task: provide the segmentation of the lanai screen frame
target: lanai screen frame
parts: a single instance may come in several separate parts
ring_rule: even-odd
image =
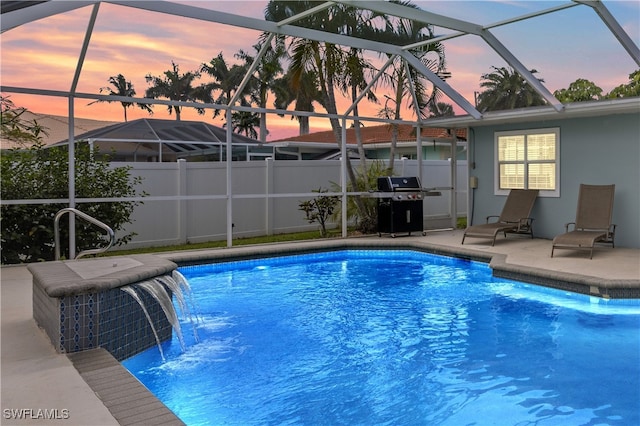
[[[92,10],[70,89],[66,91],[47,90],[31,87],[0,86],[2,92],[64,97],[68,99],[69,135],[69,164],[68,201],[69,207],[76,207],[75,174],[74,99],[85,99],[223,110],[230,124],[232,111],[242,111],[316,117],[333,118],[340,120],[342,128],[342,139],[340,145],[342,155],[341,190],[342,210],[346,212],[348,196],[361,195],[357,192],[347,192],[347,165],[346,122],[356,120],[415,125],[417,129],[416,152],[421,153],[420,127],[442,126],[436,119],[433,125],[419,117],[415,121],[386,119],[351,115],[356,105],[371,88],[371,83],[357,100],[341,114],[334,115],[319,113],[237,106],[238,96],[231,99],[227,105],[172,101],[157,99],[126,97],[77,92],[77,88],[85,58],[101,3],[105,3],[198,20],[256,30],[268,35],[265,47],[276,34],[319,41],[328,41],[337,45],[362,49],[401,58],[418,71],[468,114],[457,122],[482,121],[483,114],[440,76],[429,69],[408,50],[416,45],[399,46],[306,28],[293,25],[297,20],[325,9],[337,3],[422,22],[452,30],[451,34],[431,39],[424,43],[434,43],[466,35],[477,35],[529,83],[547,103],[545,111],[560,113],[566,108],[520,61],[491,31],[490,29],[578,6],[591,7],[635,62],[640,66],[640,49],[600,0],[570,0],[558,6],[487,25],[479,24],[383,1],[334,0],[326,2],[306,12],[279,22],[274,22],[167,1],[142,1],[81,1],[5,2],[1,23],[1,33],[35,20],[89,6]],[[232,247],[233,193],[231,175],[233,161],[227,156],[226,163],[227,246]],[[452,211],[456,213],[455,196],[457,186],[455,179],[455,161],[452,161]],[[75,253],[74,217],[70,214],[70,253]],[[5,200],[6,204],[21,204],[50,202],[54,200]],[[227,152],[232,150],[232,126],[226,126]],[[249,70],[236,93],[238,94],[256,69]],[[347,216],[342,214],[342,236],[347,237]],[[267,49],[263,48],[254,60],[255,67]],[[284,194],[285,196],[314,196],[318,194]],[[93,201],[100,202],[106,199],[81,199],[82,202]],[[109,199],[109,201],[137,200],[135,198]],[[417,155],[419,169],[422,174],[421,155]],[[502,113],[494,113],[492,118],[498,120]],[[513,112],[505,112],[505,117],[513,117]],[[452,221],[455,227],[455,216]]]

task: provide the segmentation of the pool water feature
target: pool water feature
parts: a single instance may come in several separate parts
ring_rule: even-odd
[[[405,250],[351,250],[179,268],[191,285],[201,319],[198,325],[199,342],[187,335],[185,352],[176,338],[163,344],[166,362],[155,347],[124,361],[123,365],[188,425],[314,424],[409,424],[413,425],[506,424],[640,424],[640,300],[608,300],[555,290],[493,277],[487,264]]]

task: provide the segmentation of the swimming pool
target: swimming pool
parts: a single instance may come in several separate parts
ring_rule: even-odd
[[[487,264],[405,250],[350,250],[180,268],[190,284],[201,316],[196,336],[188,332],[188,320],[183,327],[187,349],[183,352],[177,339],[164,343],[165,362],[155,347],[122,363],[188,425],[317,424],[457,425],[462,424],[640,424],[640,302],[636,300],[606,300],[495,278]]]

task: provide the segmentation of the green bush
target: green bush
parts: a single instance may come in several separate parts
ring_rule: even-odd
[[[373,198],[353,197],[349,197],[347,204],[347,219],[355,222],[355,229],[364,234],[369,234],[377,232],[377,200]],[[347,192],[363,192],[377,189],[377,178],[381,176],[385,176],[390,173],[384,166],[383,162],[377,161],[373,163],[364,171],[360,168],[356,171],[356,188],[349,181],[347,184]],[[342,213],[339,205],[333,214],[336,221]],[[341,189],[338,183],[332,182],[332,190],[338,193]]]
[[[2,178],[1,194],[2,200],[39,199],[68,199],[68,151],[66,147],[46,148],[37,143],[30,148],[3,152],[0,158]],[[54,260],[54,217],[57,212],[69,205],[64,203],[48,204],[2,205],[0,209],[1,232],[0,239],[2,246],[1,259],[3,264]],[[131,197],[144,194],[137,194],[136,188],[142,178],[130,178],[129,167],[110,167],[109,156],[90,150],[87,144],[78,144],[75,151],[75,198],[98,198]],[[109,225],[117,235],[130,222],[134,208],[141,202],[127,201],[76,204],[77,209]],[[77,251],[105,246],[104,231],[80,219],[76,219],[76,241]],[[69,236],[68,221],[65,217],[60,222],[61,253],[65,252]],[[136,234],[130,233],[117,238],[116,245],[126,244]]]
[[[339,202],[340,198],[336,196],[319,196],[310,200],[304,201],[299,204],[299,210],[304,211],[308,222],[311,223],[318,222],[320,226],[320,231],[321,237],[326,237],[327,235],[326,223],[333,213],[336,206]],[[314,191],[312,192],[323,193],[329,192],[325,189],[320,188]]]

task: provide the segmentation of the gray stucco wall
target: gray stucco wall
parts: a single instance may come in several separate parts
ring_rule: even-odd
[[[640,117],[636,114],[620,114],[606,116],[480,127],[472,128],[470,134],[475,155],[470,160],[470,165],[477,166],[469,172],[470,176],[478,176],[479,185],[472,195],[473,224],[484,223],[486,216],[500,213],[506,197],[494,195],[494,132],[510,130],[560,127],[560,198],[538,198],[532,214],[535,219],[534,230],[537,237],[550,239],[564,231],[564,224],[575,220],[579,184],[616,184],[613,221],[617,225],[616,246],[640,248]]]

